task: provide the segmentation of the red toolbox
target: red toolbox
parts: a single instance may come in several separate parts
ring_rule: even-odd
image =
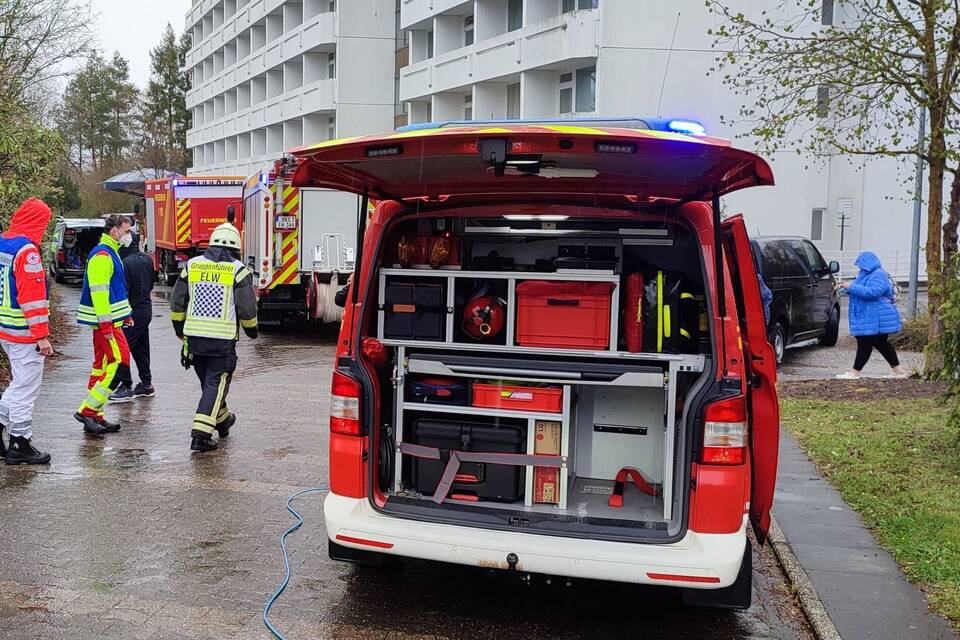
[[[516,343],[521,346],[591,349],[608,349],[610,341],[611,294],[616,285],[608,282],[559,282],[534,280],[520,283],[516,286],[517,316]]]
[[[473,406],[478,407],[511,409],[525,411],[536,411],[552,413],[560,413],[562,409],[562,389],[557,387],[525,387],[521,386],[479,383],[474,383],[472,387],[473,393]]]

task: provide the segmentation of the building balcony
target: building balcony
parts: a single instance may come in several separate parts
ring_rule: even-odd
[[[240,9],[232,16],[228,18],[217,28],[199,42],[194,42],[192,47],[185,56],[185,67],[189,69],[210,56],[227,42],[245,32],[247,28],[265,18],[269,14],[274,12],[283,5],[285,0],[250,0],[249,4]],[[217,0],[206,0],[200,5],[206,9],[200,14],[201,18],[217,4]],[[188,29],[192,27],[195,23],[190,23],[188,18]]]
[[[247,108],[190,129],[187,133],[187,147],[192,148],[231,136],[273,125],[311,113],[336,111],[336,79],[324,79],[296,88]]]
[[[517,30],[486,39],[410,65],[400,71],[400,101],[420,100],[434,94],[453,90],[535,69],[559,67],[566,62],[595,58],[598,53],[599,10],[581,10],[552,17]]]
[[[285,62],[313,49],[333,46],[336,41],[334,13],[323,13],[308,23],[301,25],[254,52],[197,86],[190,89],[186,95],[187,109],[192,108]],[[253,8],[252,2],[247,8]]]
[[[430,20],[436,15],[460,8],[466,4],[472,5],[473,1],[467,2],[460,0],[401,0],[401,29],[407,29]]]

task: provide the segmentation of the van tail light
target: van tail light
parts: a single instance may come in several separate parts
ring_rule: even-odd
[[[705,412],[703,443],[701,458],[703,464],[718,465],[739,465],[745,463],[748,440],[748,426],[746,406],[746,400],[743,395],[718,401],[707,406]]]
[[[60,264],[61,263],[65,262],[65,253],[64,249],[59,249],[57,252],[57,260]]]
[[[352,377],[335,370],[333,374],[329,425],[331,433],[357,436],[361,434],[359,410],[359,403],[361,387],[360,383]]]

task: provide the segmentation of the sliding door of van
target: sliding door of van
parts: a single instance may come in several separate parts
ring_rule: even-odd
[[[733,284],[748,375],[748,403],[750,415],[751,470],[752,474],[750,516],[758,540],[761,544],[765,541],[770,522],[770,511],[774,497],[778,458],[779,436],[779,411],[776,393],[776,360],[773,349],[767,340],[763,309],[757,275],[749,241],[742,215],[736,215],[723,222],[724,253]]]

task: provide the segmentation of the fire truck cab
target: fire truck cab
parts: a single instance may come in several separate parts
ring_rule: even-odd
[[[761,545],[766,539],[777,468],[779,431],[775,357],[767,340],[757,275],[742,215],[720,218],[720,198],[734,191],[774,183],[766,161],[688,124],[637,118],[626,121],[471,122],[435,125],[299,148],[293,186],[337,189],[381,200],[365,232],[338,342],[329,421],[330,491],[323,506],[332,559],[373,564],[390,554],[511,571],[682,587],[684,599],[694,604],[738,608],[750,606],[751,550],[746,528],[751,524]]]
[[[355,260],[355,244],[359,199],[356,195],[324,189],[298,188],[290,182],[297,162],[292,158],[283,158],[269,171],[260,171],[246,178],[243,190],[243,258],[254,274],[259,296],[260,323],[264,325],[280,325],[287,319],[338,322],[343,310],[334,304],[334,296],[353,271]]]
[[[144,224],[144,237],[145,251],[152,256],[155,269],[163,282],[173,286],[185,262],[207,248],[212,230],[227,220],[228,207],[233,206],[239,210],[244,181],[240,176],[176,176],[167,178],[144,181],[144,196],[145,201]],[[234,224],[240,227],[243,220],[235,219]]]

